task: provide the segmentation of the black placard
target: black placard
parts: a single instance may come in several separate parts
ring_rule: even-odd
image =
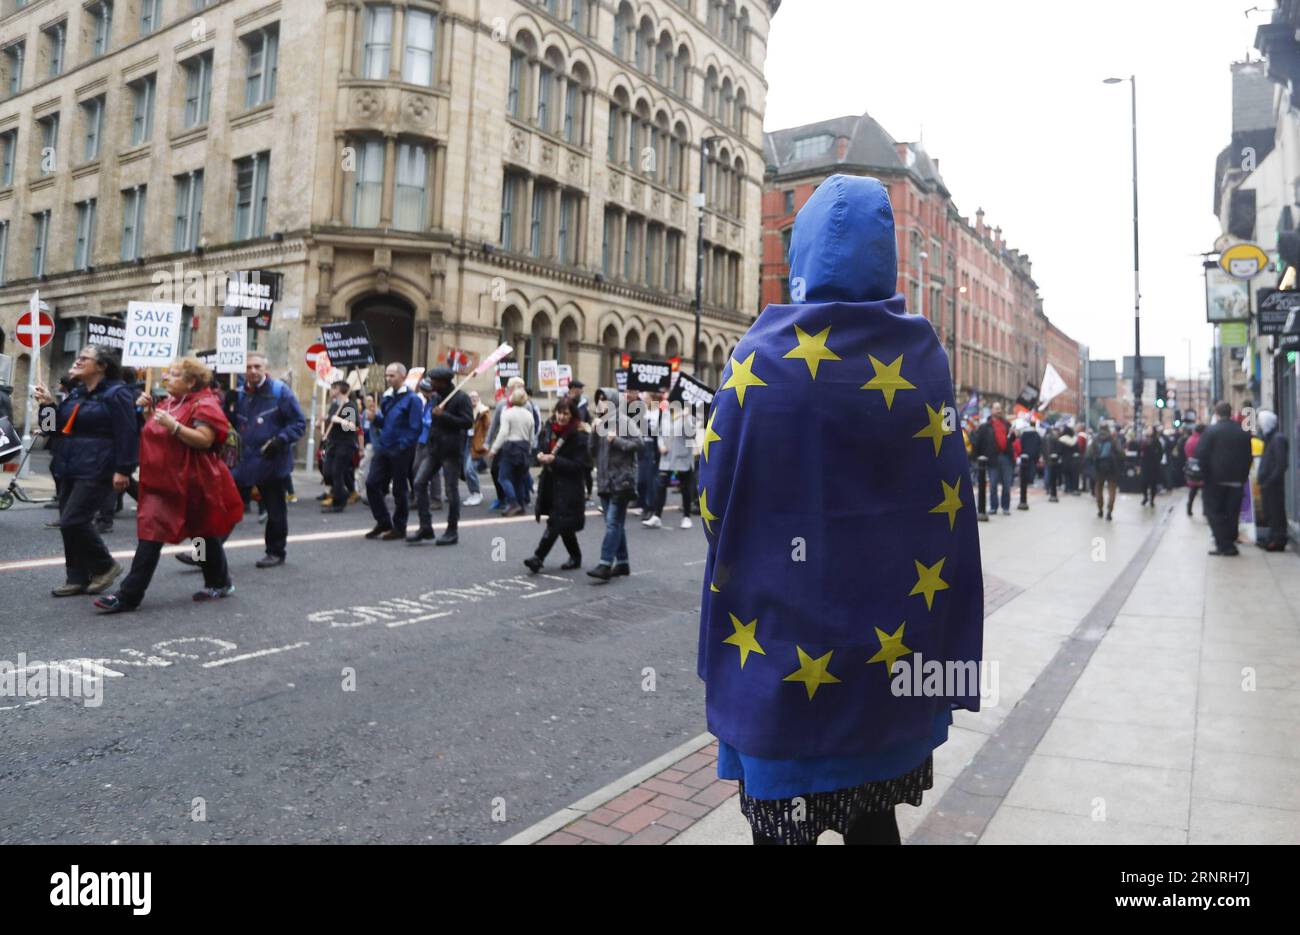
[[[93,344],[123,350],[125,346],[125,323],[123,319],[97,316],[91,316],[86,319],[87,344]]]
[[[496,365],[496,374],[499,379],[508,380],[517,377],[521,377],[521,367],[519,361],[515,360],[501,360]]]
[[[679,372],[677,381],[669,395],[669,402],[680,402],[692,407],[701,404],[711,407],[714,396],[714,391],[710,386],[683,372]]]
[[[1259,301],[1258,312],[1258,331],[1260,335],[1285,333],[1288,318],[1293,311],[1300,310],[1300,291],[1281,291],[1274,289],[1259,289],[1256,294]]]
[[[249,326],[266,331],[270,326],[274,303],[280,300],[282,292],[283,274],[262,270],[250,270],[229,272],[227,279],[227,288],[223,308],[223,316],[243,316],[251,318]]]
[[[343,368],[368,366],[374,362],[373,351],[365,322],[358,321],[345,323],[323,325],[321,329],[322,341],[325,345],[330,362],[334,367]]]
[[[21,438],[8,417],[0,417],[0,461],[4,460],[22,448]]]
[[[1039,392],[1037,387],[1032,384],[1027,383],[1018,396],[1016,401],[1018,405],[1022,405],[1027,409],[1033,409],[1038,400]]]
[[[215,372],[218,353],[215,348],[210,350],[196,351],[190,354],[197,359],[207,367]]]
[[[645,359],[631,358],[627,373],[627,387],[632,390],[647,391],[663,391],[668,389],[671,377],[671,365],[667,362]]]
[[[628,371],[622,367],[615,370],[615,378],[616,388],[619,393],[623,393],[627,391],[628,385]]]

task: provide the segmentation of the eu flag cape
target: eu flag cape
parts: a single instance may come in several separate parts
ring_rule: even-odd
[[[792,245],[792,283],[809,301],[766,307],[730,357],[708,419],[700,461],[700,512],[708,542],[702,598],[698,671],[705,682],[709,730],[745,755],[780,759],[869,754],[931,738],[937,714],[955,707],[978,710],[983,608],[982,571],[969,465],[958,423],[947,357],[927,319],[907,313],[902,296],[854,301],[857,296],[894,292],[895,262],[892,214],[884,190],[876,180],[834,176],[821,186],[797,219]]]

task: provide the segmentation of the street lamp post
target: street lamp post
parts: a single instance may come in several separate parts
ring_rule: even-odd
[[[1143,377],[1140,336],[1139,240],[1137,162],[1136,76],[1131,74],[1128,80],[1131,86],[1131,129],[1133,172],[1133,241],[1134,263],[1134,337],[1135,343],[1134,366],[1134,437],[1141,437]],[[1105,84],[1117,84],[1126,79],[1114,77],[1104,79]]]
[[[693,365],[696,377],[701,373],[701,344],[702,294],[702,275],[704,255],[705,185],[709,147],[723,137],[715,135],[706,137],[701,140],[701,167],[698,193],[696,197],[696,205],[698,212],[697,243],[697,258],[695,281],[694,314],[694,342]]]

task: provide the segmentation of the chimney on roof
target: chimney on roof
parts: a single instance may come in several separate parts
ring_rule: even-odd
[[[844,136],[836,137],[835,144],[835,155],[836,161],[842,162],[846,157],[850,141],[848,137]]]
[[[938,157],[932,157],[931,158],[936,174],[939,172],[940,165],[940,161]]]
[[[982,207],[977,209],[975,214],[976,220],[976,232],[981,236],[985,234],[984,215],[985,213]]]
[[[1000,247],[1002,246],[1002,230],[999,226],[994,228],[994,239],[996,244]]]

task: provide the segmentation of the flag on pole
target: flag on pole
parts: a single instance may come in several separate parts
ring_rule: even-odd
[[[1051,363],[1047,363],[1041,384],[1039,410],[1044,410],[1050,401],[1068,389],[1067,385]]]

